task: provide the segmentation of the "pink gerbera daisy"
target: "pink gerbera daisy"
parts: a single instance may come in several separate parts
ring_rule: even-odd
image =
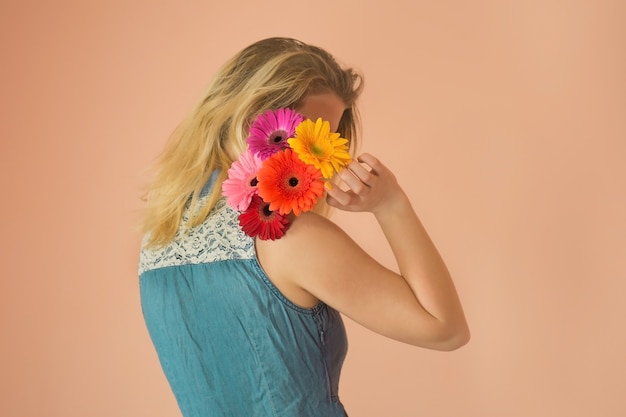
[[[250,204],[253,195],[257,193],[257,187],[258,181],[256,177],[258,172],[262,165],[262,160],[248,150],[240,155],[239,159],[232,164],[228,171],[228,177],[222,184],[222,193],[227,199],[227,203],[234,209],[241,211],[246,210]]]
[[[295,127],[303,120],[303,116],[291,109],[287,108],[281,108],[274,111],[269,110],[257,117],[250,128],[249,135],[247,142],[251,151],[263,160],[275,153],[289,147],[287,140],[295,135]]]

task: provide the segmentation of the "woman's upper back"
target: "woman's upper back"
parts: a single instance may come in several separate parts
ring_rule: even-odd
[[[142,248],[140,262],[140,277],[142,306],[146,323],[165,373],[185,417],[205,415],[260,416],[345,416],[337,394],[339,375],[347,347],[344,327],[339,314],[321,302],[312,309],[301,308],[289,301],[273,284],[262,269],[256,257],[253,240],[240,231],[236,213],[221,200],[206,221],[186,234],[178,234],[175,240],[163,248],[155,249]]]

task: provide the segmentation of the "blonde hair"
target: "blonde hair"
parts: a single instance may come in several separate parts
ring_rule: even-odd
[[[226,177],[228,168],[246,148],[246,140],[249,127],[254,118],[266,110],[287,107],[297,109],[309,94],[333,92],[347,105],[339,123],[338,132],[350,141],[351,151],[357,147],[359,118],[355,103],[363,87],[362,76],[354,70],[342,68],[329,53],[320,48],[290,38],[268,38],[248,46],[224,64],[210,83],[204,96],[187,117],[173,132],[155,167],[155,176],[146,193],[146,206],[141,231],[149,234],[146,246],[162,246],[173,240],[180,227],[184,211],[188,208],[190,215],[185,227],[190,228],[202,223],[221,196],[221,183]],[[200,194],[213,172],[217,172],[217,179],[206,201],[199,205]]]

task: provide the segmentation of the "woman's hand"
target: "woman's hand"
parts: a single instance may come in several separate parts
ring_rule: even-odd
[[[327,203],[331,206],[342,210],[356,212],[368,211],[375,214],[394,203],[394,199],[403,194],[392,172],[376,158],[370,154],[364,153],[354,160],[343,170],[335,177],[347,187],[346,191],[334,184],[327,189]]]

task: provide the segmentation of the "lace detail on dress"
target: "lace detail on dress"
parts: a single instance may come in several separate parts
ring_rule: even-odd
[[[190,264],[200,264],[232,259],[252,259],[254,255],[254,244],[253,239],[246,235],[239,226],[238,213],[227,205],[225,199],[220,199],[207,218],[203,223],[184,233],[183,226],[188,219],[188,213],[184,213],[181,225],[173,241],[163,248],[154,249],[147,249],[142,245],[139,263],[139,275],[149,270],[172,266]]]

